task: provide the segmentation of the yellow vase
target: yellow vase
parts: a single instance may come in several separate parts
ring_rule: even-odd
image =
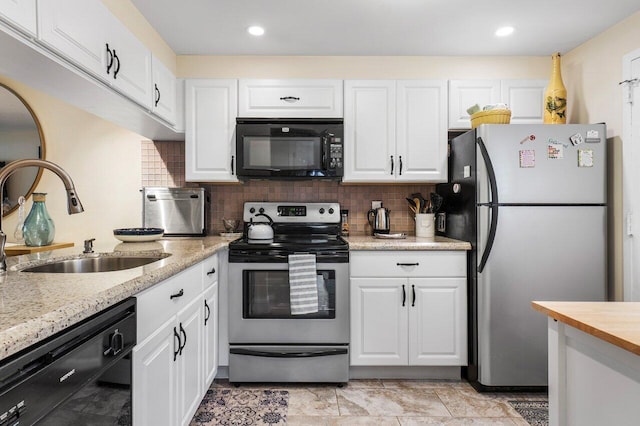
[[[556,53],[552,55],[552,71],[550,81],[545,93],[544,117],[543,122],[546,124],[566,124],[567,94],[566,89],[562,80],[561,71],[560,53]]]

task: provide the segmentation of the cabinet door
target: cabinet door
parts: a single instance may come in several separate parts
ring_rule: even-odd
[[[177,360],[178,365],[177,376],[178,398],[178,425],[188,425],[199,405],[203,395],[203,353],[202,340],[204,319],[202,305],[204,304],[202,294],[197,297],[178,314],[178,329],[182,339],[182,350]]]
[[[506,103],[511,110],[511,116],[510,123],[515,124],[539,124],[543,123],[544,109],[544,93],[549,80],[537,80],[527,79],[525,80],[501,80],[501,90],[502,102]]]
[[[152,112],[165,120],[171,124],[176,124],[176,94],[177,92],[176,79],[172,72],[156,57],[152,57],[152,79],[153,85],[152,89],[153,93],[152,108]]]
[[[98,0],[38,0],[38,32],[39,38],[43,43],[86,71],[106,81],[107,56],[106,47],[108,40],[108,33],[113,17],[105,6]]]
[[[204,308],[204,337],[203,341],[204,351],[204,376],[203,393],[206,391],[213,381],[216,375],[218,366],[218,331],[219,327],[218,318],[218,283],[216,282],[209,287],[204,293],[203,310]]]
[[[6,21],[18,29],[32,36],[36,35],[37,28],[36,15],[36,0],[0,0],[0,18]]]
[[[467,365],[466,278],[411,278],[409,280],[410,288],[408,292],[409,310],[409,365],[452,366]]]
[[[107,40],[115,58],[115,69],[110,73],[112,86],[122,94],[151,111],[152,99],[151,66],[151,51],[141,42],[119,21],[114,17],[112,17]]]
[[[346,80],[345,85],[345,111],[344,115],[345,161],[343,182],[395,182],[395,176],[398,165],[398,160],[395,153],[396,111],[396,85],[395,80]]]
[[[185,130],[185,173],[187,181],[206,182],[238,182],[235,173],[235,127],[237,115],[237,80],[208,80],[187,80],[185,90],[185,113],[186,117]]]
[[[466,110],[477,103],[482,109],[486,104],[489,104],[501,102],[500,89],[500,80],[449,80],[449,129],[467,129],[471,128],[470,117]]]
[[[175,315],[147,339],[135,347],[132,355],[133,425],[164,425],[175,426],[177,393],[176,378],[176,367],[177,363],[174,359],[174,353],[178,348],[178,340],[174,335]]]
[[[446,182],[447,178],[447,85],[445,80],[399,80],[397,84],[397,112],[396,151],[398,158],[398,165],[396,171],[396,177],[398,181],[426,182]]]
[[[239,116],[244,117],[282,117],[286,118],[297,117],[310,117],[314,118],[325,117],[343,117],[343,80],[285,79],[241,79],[239,83]]]
[[[408,359],[408,339],[407,279],[401,278],[351,278],[351,292],[350,296],[351,316],[351,365],[367,365],[372,366],[395,365],[407,365]]]

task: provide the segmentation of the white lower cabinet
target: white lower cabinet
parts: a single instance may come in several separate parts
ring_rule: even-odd
[[[163,425],[172,426],[189,424],[217,371],[217,340],[218,334],[217,313],[218,309],[217,282],[211,283],[212,270],[217,269],[217,256],[210,258],[138,294],[138,343],[134,349],[132,357],[133,373],[133,425]],[[150,331],[148,324],[155,324]]]
[[[466,277],[466,252],[423,252],[380,251],[376,252],[351,252],[351,366],[461,366],[467,364]]]
[[[207,289],[204,293],[204,370],[205,381],[203,382],[204,393],[216,376],[219,363],[218,356],[219,327],[218,316],[218,283],[216,282]]]

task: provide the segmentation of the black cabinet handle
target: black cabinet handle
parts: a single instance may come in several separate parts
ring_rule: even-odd
[[[415,289],[415,285],[412,285],[412,307],[415,307],[416,295]]]
[[[171,299],[182,297],[184,295],[184,291],[183,289],[179,289],[181,290],[177,293],[171,295],[170,298]]]
[[[402,285],[402,305],[404,308],[406,300],[406,296],[405,285]]]
[[[182,344],[179,349],[179,354],[182,355],[182,351],[186,345],[187,339],[186,331],[184,329],[182,325],[182,323],[181,322],[179,326],[180,332],[184,337]]]
[[[205,299],[204,304],[206,310],[206,314],[204,324],[206,326],[208,321],[210,317],[211,311],[209,306],[206,300]]]
[[[402,160],[402,156],[399,156],[399,175],[402,175],[403,164]]]
[[[180,337],[177,331],[176,327],[175,326],[173,330],[174,332],[174,348],[176,347],[175,343],[177,338],[178,345],[177,343],[178,349],[176,350],[174,350],[174,363],[176,360],[178,355],[181,351],[182,346]]]
[[[232,154],[231,159],[231,173],[233,176],[234,172],[234,157]]]
[[[207,275],[210,275],[215,273],[216,272],[215,268],[212,268],[211,271],[207,272]]]
[[[390,156],[391,164],[391,169],[390,174],[393,175],[394,173],[394,162],[393,155]]]
[[[160,90],[159,89],[157,85],[157,84],[154,83],[155,91],[156,94],[155,105],[157,107],[159,102],[161,98]]]
[[[111,69],[114,64],[114,57],[112,52],[110,48],[109,47],[108,42],[106,45],[107,59],[108,57],[107,63],[107,67],[106,71],[108,75],[109,74]]]
[[[117,50],[113,49],[113,55],[115,63],[115,67],[113,76],[115,80],[120,70],[120,60],[116,53],[116,51]]]
[[[417,263],[397,263],[397,266],[419,266],[419,263],[415,262]]]
[[[300,100],[300,98],[299,97],[289,96],[284,96],[286,97],[282,97],[279,99],[285,101],[290,102],[296,102]]]

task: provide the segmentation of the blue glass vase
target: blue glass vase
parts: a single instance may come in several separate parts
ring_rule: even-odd
[[[46,193],[33,193],[33,205],[24,223],[23,230],[24,241],[26,246],[43,246],[50,245],[53,241],[55,234],[55,226],[45,206],[46,197]]]

